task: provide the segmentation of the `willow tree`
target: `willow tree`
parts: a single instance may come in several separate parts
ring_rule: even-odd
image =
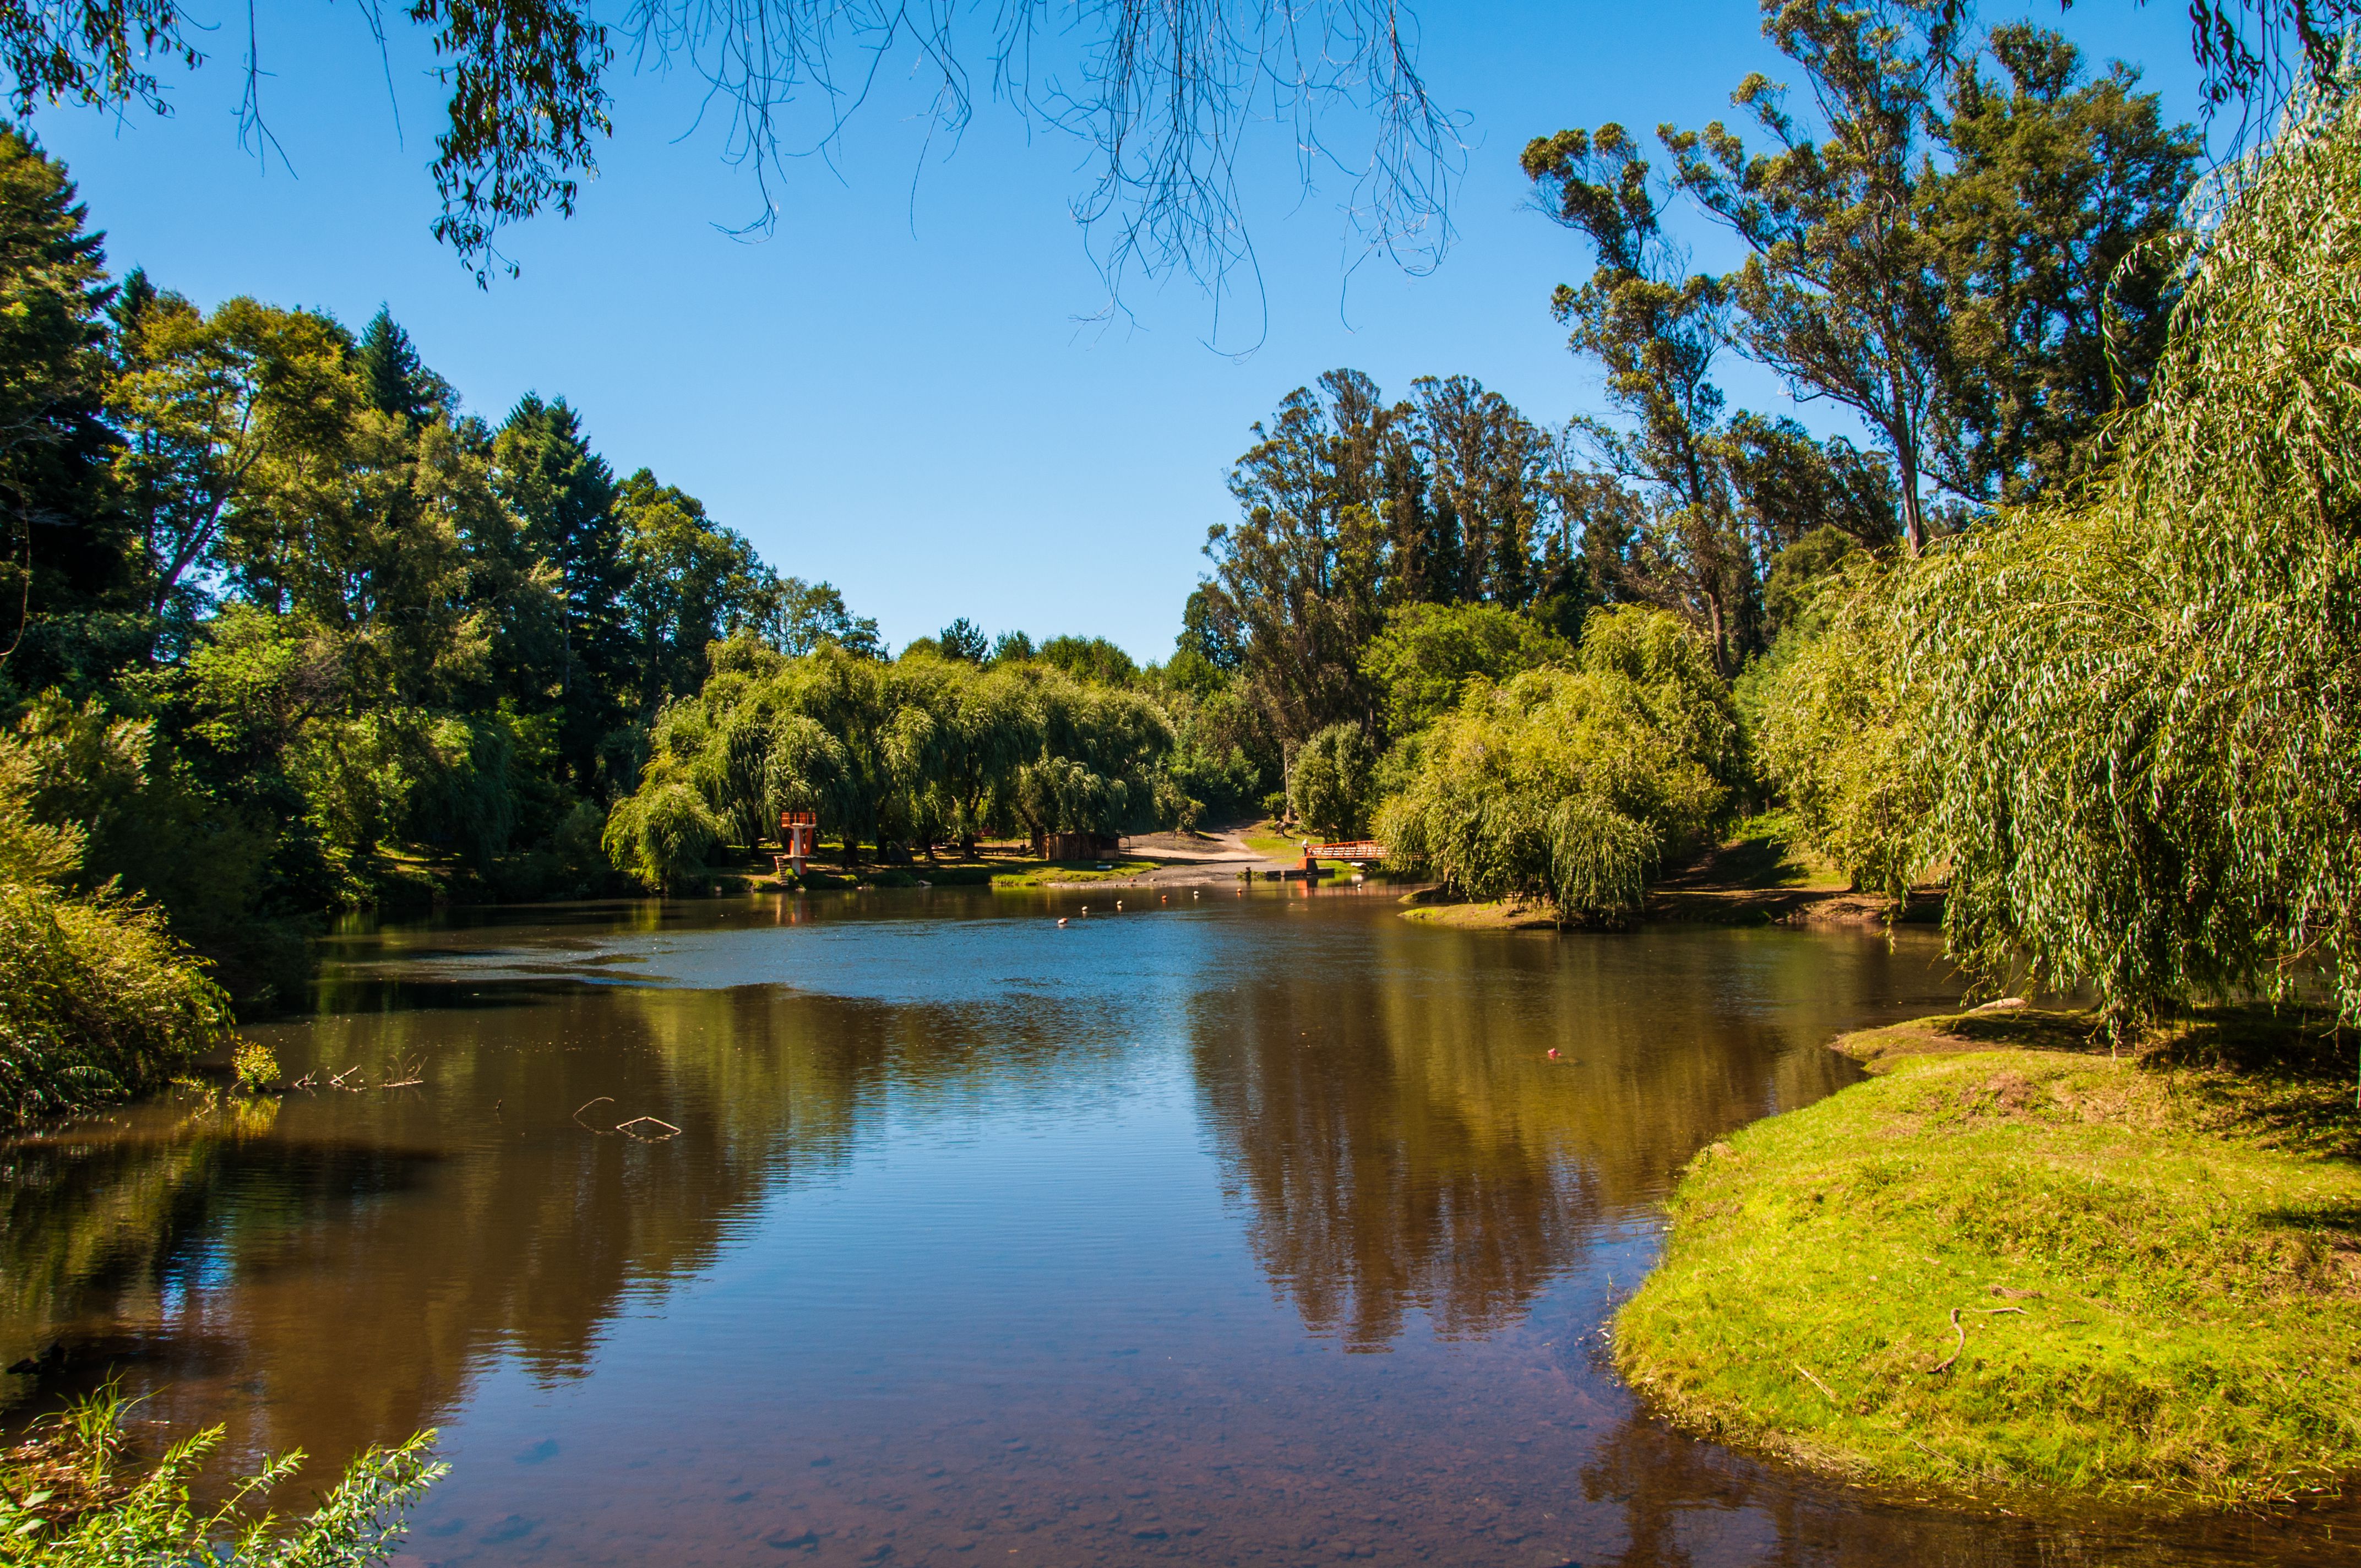
[[[2219,187],[2150,400],[2120,426],[2118,461],[2080,503],[2037,510],[1942,550],[1902,587],[1905,671],[1920,699],[1917,764],[1933,791],[1920,853],[1952,868],[1947,928],[1954,954],[1990,975],[2024,958],[2048,985],[2090,984],[2119,1027],[2186,997],[2289,989],[2323,973],[2345,1018],[2361,1011],[2361,476],[2353,438],[2361,407],[2361,109],[2316,97],[2301,104],[2272,147],[2228,173]]]
[[[1532,669],[1501,685],[1478,684],[1426,733],[1410,786],[1384,805],[1376,828],[1398,862],[1425,870],[1454,890],[1476,898],[1533,897],[1550,902],[1562,920],[1612,925],[1637,916],[1647,875],[1665,858],[1696,847],[1726,808],[1741,766],[1730,697],[1699,636],[1666,612],[1620,606],[1590,618],[1576,668]]]

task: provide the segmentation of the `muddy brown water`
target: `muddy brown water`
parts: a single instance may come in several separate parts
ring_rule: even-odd
[[[2030,1520],[1832,1486],[1669,1432],[1613,1376],[1601,1330],[1660,1245],[1659,1201],[1693,1151],[1736,1126],[1834,1091],[1855,1075],[1824,1043],[1839,1030],[1929,1011],[1957,994],[1930,937],[1664,927],[1617,937],[1450,932],[1407,923],[1382,893],[945,890],[546,909],[332,938],[314,1016],[260,1029],[291,1073],[413,1088],[320,1089],[240,1112],[151,1105],[0,1146],[0,1358],[62,1343],[62,1368],[1,1383],[17,1422],[115,1368],[174,1429],[225,1421],[236,1456],[302,1445],[321,1475],[362,1446],[435,1425],[454,1471],[418,1510],[402,1562],[460,1564],[1624,1564],[1628,1565],[2351,1563],[2352,1510],[2171,1524],[2121,1518]]]

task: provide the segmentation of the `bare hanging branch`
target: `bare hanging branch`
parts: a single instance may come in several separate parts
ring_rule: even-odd
[[[1414,271],[1431,268],[1450,242],[1449,191],[1465,160],[1458,117],[1436,104],[1416,66],[1416,30],[1408,0],[632,0],[611,28],[585,0],[409,0],[403,15],[429,32],[450,102],[433,170],[442,207],[434,230],[483,281],[511,267],[496,247],[500,228],[551,210],[569,215],[611,125],[608,77],[621,45],[636,68],[694,70],[707,84],[706,111],[729,117],[729,157],[752,170],[759,207],[739,232],[768,232],[782,216],[781,178],[790,159],[828,152],[889,68],[932,80],[934,129],[955,139],[972,117],[979,91],[967,62],[989,71],[981,92],[1034,124],[1076,136],[1094,149],[1094,170],[1073,208],[1116,295],[1127,273],[1180,274],[1213,288],[1254,258],[1241,202],[1240,160],[1249,128],[1263,120],[1289,128],[1306,188],[1324,173],[1347,181],[1346,221],[1365,257],[1381,254]],[[170,112],[154,61],[203,62],[177,0],[0,0],[0,63],[19,116],[45,102]],[[2191,44],[2211,102],[2273,112],[2304,70],[2327,79],[2361,0],[2191,0]],[[258,42],[249,31],[243,131],[263,148]],[[363,18],[383,41],[384,0],[363,0]],[[1367,134],[1345,139],[1331,129],[1340,114]]]

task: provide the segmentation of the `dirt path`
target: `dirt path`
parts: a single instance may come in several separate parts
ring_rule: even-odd
[[[1247,847],[1234,828],[1206,833],[1162,833],[1130,836],[1124,840],[1123,853],[1129,856],[1185,863],[1267,864],[1268,857]]]

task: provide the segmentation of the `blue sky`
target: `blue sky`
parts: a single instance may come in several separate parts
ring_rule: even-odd
[[[831,580],[897,644],[966,614],[988,629],[1105,635],[1145,660],[1167,654],[1210,527],[1233,512],[1224,480],[1254,421],[1323,370],[1349,364],[1396,393],[1418,374],[1469,373],[1546,423],[1598,408],[1598,379],[1569,356],[1546,308],[1551,287],[1589,267],[1575,238],[1530,210],[1515,157],[1530,136],[1602,122],[1698,124],[1728,114],[1728,92],[1751,70],[1781,75],[1750,0],[1643,5],[1422,5],[1421,65],[1437,98],[1470,115],[1453,250],[1432,275],[1410,278],[1380,258],[1354,268],[1341,185],[1302,192],[1284,126],[1265,126],[1244,174],[1261,283],[1216,303],[1194,284],[1131,282],[1123,318],[1094,322],[1106,296],[1068,205],[1089,183],[1088,148],[984,104],[954,149],[928,142],[923,93],[892,74],[829,159],[800,159],[778,185],[783,219],[767,241],[731,238],[757,201],[687,77],[617,74],[616,133],[572,221],[538,220],[502,242],[523,273],[482,291],[428,233],[438,93],[406,38],[384,62],[355,7],[261,4],[262,103],[285,160],[258,161],[236,132],[244,20],[224,5],[205,68],[173,82],[170,118],[43,110],[35,127],[73,170],[118,270],[134,266],[206,305],[237,294],[329,310],[357,328],[385,301],[470,409],[495,420],[526,390],[571,400],[620,473],[643,466],[697,495],[786,573]],[[2174,7],[2089,0],[2063,18],[2038,0],[2031,14],[2104,57],[2143,63],[2176,118],[2197,114],[2185,23]],[[1784,408],[1777,387],[1733,364],[1724,378],[1735,404]],[[1700,229],[1699,263],[1722,260]]]

